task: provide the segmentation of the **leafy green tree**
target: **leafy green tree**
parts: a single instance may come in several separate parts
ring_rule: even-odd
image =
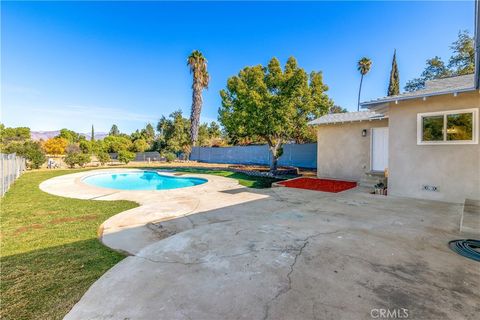
[[[81,152],[85,153],[90,154],[94,152],[95,146],[96,144],[94,140],[92,141],[91,139],[90,141],[86,140],[83,140],[79,142],[79,147],[81,151]]]
[[[106,137],[105,137],[103,141],[105,151],[112,153],[118,153],[119,151],[128,150],[132,149],[133,145],[129,137],[119,136],[110,135]]]
[[[369,58],[365,57],[363,57],[358,61],[357,66],[357,70],[361,73],[361,77],[358,96],[357,111],[359,111],[360,107],[360,101],[362,86],[363,81],[363,77],[369,72],[371,68],[372,62]]]
[[[330,114],[341,113],[345,113],[349,111],[345,108],[340,107],[342,106],[335,105],[331,107],[328,113]]]
[[[152,124],[148,123],[145,128],[141,130],[142,138],[149,144],[150,144],[154,141],[155,137],[155,130]]]
[[[107,152],[101,151],[96,154],[97,159],[100,163],[102,166],[111,161],[110,155]]]
[[[81,140],[84,140],[85,138],[74,131],[64,128],[65,129],[61,129],[59,135],[56,136],[56,138],[61,138],[65,139],[70,143],[77,143]]]
[[[89,154],[84,154],[84,153],[72,151],[73,152],[68,152],[64,159],[64,162],[70,167],[74,169],[75,165],[80,165],[78,166],[83,167],[92,160]]]
[[[167,150],[176,153],[185,152],[189,152],[190,138],[190,121],[182,116],[182,110],[178,110],[169,115],[169,118],[162,117],[158,123],[157,128],[159,134],[157,142],[157,150]]]
[[[116,136],[120,135],[120,132],[116,124],[113,124],[110,130],[109,135],[110,136]]]
[[[191,141],[191,145],[195,146],[198,138],[198,134],[200,122],[200,115],[203,102],[202,95],[202,91],[208,88],[209,80],[209,75],[207,69],[207,60],[200,51],[196,50],[189,55],[187,60],[187,64],[190,68],[190,71],[193,76],[193,82],[192,87],[193,91],[192,95],[192,99],[191,116],[190,120],[191,124],[190,129]]]
[[[208,146],[210,141],[210,137],[208,129],[208,124],[206,123],[200,125],[198,134],[197,145],[200,146]]]
[[[142,138],[143,139],[138,139],[133,142],[133,150],[136,152],[143,152],[149,148],[149,144]]]
[[[91,134],[90,141],[94,141],[95,139],[94,127],[92,123]]]
[[[6,148],[1,150],[2,152],[9,153],[15,153],[19,156],[23,157],[27,160],[27,164],[30,168],[35,169],[40,168],[42,164],[46,162],[46,157],[42,149],[40,142],[39,142],[29,140],[24,142],[12,142],[6,146]]]
[[[226,88],[220,92],[222,100],[222,106],[219,111],[219,120],[229,136],[237,140],[244,138],[267,141],[272,157],[271,170],[276,170],[277,162],[283,151],[282,144],[287,141],[294,139],[300,139],[304,134],[303,130],[309,120],[326,113],[333,104],[331,100],[326,96],[325,92],[328,88],[323,84],[321,73],[312,72],[309,76],[303,69],[299,68],[295,59],[291,57],[287,62],[283,71],[277,58],[273,58],[266,67],[259,65],[251,67],[245,67],[239,74],[228,79]]]
[[[396,51],[395,49],[392,61],[392,66],[390,74],[390,80],[388,90],[388,96],[391,96],[400,94],[400,86],[399,73],[396,58]]]
[[[208,134],[210,138],[217,138],[221,137],[222,134],[221,129],[217,122],[213,121],[212,121],[209,126],[208,129]]]
[[[426,81],[452,76],[463,75],[473,73],[475,68],[475,58],[474,41],[473,37],[470,37],[468,31],[461,31],[458,35],[458,39],[449,47],[453,50],[453,54],[450,58],[447,66],[440,57],[436,56],[426,61],[426,67],[419,78],[415,78],[407,82],[407,83],[404,89],[410,92],[425,88]]]
[[[6,127],[2,124],[0,124],[0,145],[2,149],[12,142],[20,142],[22,143],[28,140],[30,140],[31,136],[30,128],[26,127],[15,127],[17,128]]]
[[[474,73],[475,65],[475,59],[474,38],[469,35],[468,31],[465,30],[458,33],[458,38],[450,47],[454,54],[450,57],[448,67],[454,75],[462,75]]]
[[[24,151],[20,154],[27,159],[27,163],[29,167],[33,169],[37,169],[41,167],[46,161],[47,160],[39,142],[30,141],[26,141],[24,145]]]
[[[412,80],[408,81],[405,87],[405,90],[410,92],[425,88],[425,82],[429,80],[437,79],[447,77],[452,75],[451,71],[447,67],[443,61],[440,57],[436,56],[436,57],[427,60],[426,63],[427,65],[425,69],[422,73],[420,78],[416,78]]]
[[[131,161],[135,159],[135,153],[126,150],[122,150],[118,152],[118,160],[123,163],[127,164]]]

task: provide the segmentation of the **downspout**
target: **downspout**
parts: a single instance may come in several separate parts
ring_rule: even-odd
[[[474,35],[475,43],[475,87],[476,89],[480,89],[480,5],[479,0],[475,0],[475,37]]]

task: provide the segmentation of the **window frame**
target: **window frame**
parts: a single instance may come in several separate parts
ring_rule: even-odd
[[[434,112],[422,113],[417,113],[417,145],[453,145],[458,144],[462,145],[467,144],[478,144],[478,108],[469,108],[471,109],[466,109],[450,110]],[[454,114],[463,114],[466,113],[472,113],[472,140],[447,140],[447,116]],[[431,116],[438,116],[443,115],[443,141],[423,141],[423,118]]]

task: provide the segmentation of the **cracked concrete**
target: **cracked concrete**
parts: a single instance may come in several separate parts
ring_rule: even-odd
[[[370,312],[373,308],[408,309],[410,319],[475,319],[479,312],[480,264],[457,255],[448,249],[447,241],[459,237],[457,230],[461,206],[445,203],[364,194],[355,190],[334,194],[287,188],[255,190],[242,187],[230,179],[201,175],[210,179],[202,188],[140,193],[94,190],[78,181],[79,175],[63,176],[63,187],[50,180],[40,185],[44,191],[83,198],[99,197],[106,200],[127,199],[140,201],[141,207],[121,213],[105,222],[104,243],[112,247],[132,254],[103,275],[87,292],[65,318],[70,319],[346,319],[372,319]]]

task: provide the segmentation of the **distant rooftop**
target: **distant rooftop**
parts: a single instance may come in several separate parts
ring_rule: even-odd
[[[368,121],[382,119],[386,117],[382,114],[371,111],[359,111],[361,112],[356,112],[338,113],[328,114],[309,122],[309,125],[316,125],[329,124],[351,122],[364,121]]]
[[[361,103],[362,106],[367,108],[371,106],[392,101],[419,98],[430,96],[459,92],[469,91],[474,90],[474,77],[473,73],[468,75],[456,76],[426,81],[425,88],[411,92],[406,92],[398,95],[385,97]]]

